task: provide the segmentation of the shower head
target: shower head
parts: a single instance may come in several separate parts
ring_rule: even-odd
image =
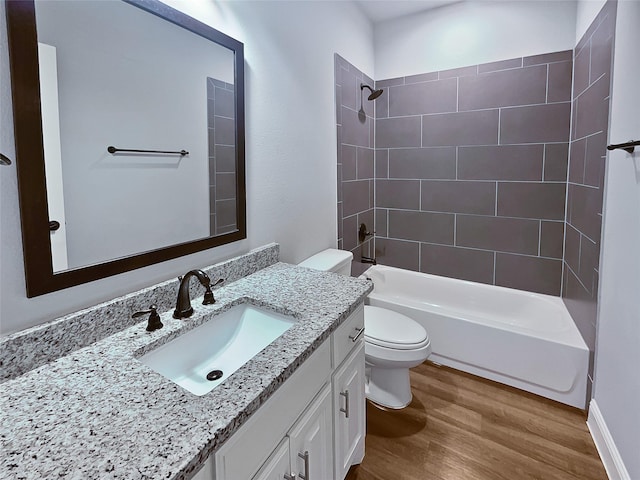
[[[382,95],[383,91],[383,89],[374,90],[369,86],[363,83],[360,85],[361,91],[365,88],[366,88],[371,92],[367,99],[370,101],[372,101],[376,99]]]

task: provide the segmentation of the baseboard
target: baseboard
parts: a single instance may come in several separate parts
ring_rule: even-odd
[[[609,431],[595,399],[590,402],[587,424],[608,476],[610,480],[632,480],[625,466],[613,439]]]

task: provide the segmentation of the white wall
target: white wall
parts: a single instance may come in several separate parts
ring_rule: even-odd
[[[575,45],[579,42],[595,18],[606,2],[606,0],[577,0],[576,18]]]
[[[39,42],[54,46],[57,53],[59,112],[69,267],[76,268],[209,236],[210,218],[207,106],[207,77],[234,83],[233,52],[124,2],[37,2],[36,15]],[[112,155],[105,150],[110,144],[122,148],[168,150],[189,150],[189,156],[127,155]]]
[[[640,284],[640,150],[636,147],[636,152],[632,155],[620,150],[609,152],[607,164],[600,280],[600,305],[595,363],[595,383],[594,398],[631,479],[640,479],[640,375],[637,370],[640,365],[640,306],[638,299]],[[619,1],[618,6],[615,46],[609,143],[621,143],[633,139],[640,139],[640,96],[637,88],[640,81],[637,47],[640,43],[640,1]],[[610,474],[610,478],[620,478]]]
[[[483,1],[457,3],[410,16],[375,24],[375,78],[379,80],[526,56],[572,49],[575,45],[575,25],[576,3],[572,1]]]
[[[248,236],[247,240],[32,299],[27,299],[25,293],[15,165],[0,168],[0,333],[4,335],[183,273],[191,268],[211,264],[272,241],[280,242],[282,261],[297,262],[319,250],[336,244],[336,146],[334,80],[334,51],[371,76],[373,72],[373,29],[369,22],[354,5],[344,2],[219,2],[171,1],[171,4],[245,43]],[[10,159],[15,157],[6,35],[4,2],[0,2],[0,148]]]

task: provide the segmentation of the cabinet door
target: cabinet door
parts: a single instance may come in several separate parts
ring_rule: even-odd
[[[290,450],[292,470],[298,474],[298,478],[302,480],[326,480],[332,478],[333,466],[332,431],[332,406],[330,385],[326,385],[317,396],[304,414],[296,423],[289,433]]]
[[[295,476],[291,475],[290,466],[290,462],[289,439],[286,437],[279,445],[252,480],[295,480]]]
[[[335,373],[333,380],[334,419],[335,439],[334,443],[335,467],[335,479],[340,480],[344,479],[351,465],[361,463],[364,456],[365,422],[365,414],[366,410],[364,385],[365,385],[364,343],[360,343]]]

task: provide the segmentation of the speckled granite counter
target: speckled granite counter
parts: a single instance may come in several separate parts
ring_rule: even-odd
[[[201,299],[194,299],[195,316],[185,320],[173,320],[170,310],[162,315],[163,329],[153,332],[145,332],[146,320],[142,322],[0,385],[0,479],[177,479],[190,478],[209,455],[236,431],[245,421],[355,309],[372,288],[369,282],[281,263],[277,263],[216,291],[216,305],[201,306]],[[137,356],[170,340],[205,321],[214,312],[220,313],[244,301],[296,316],[300,320],[279,338],[207,395],[197,397],[138,362]]]

